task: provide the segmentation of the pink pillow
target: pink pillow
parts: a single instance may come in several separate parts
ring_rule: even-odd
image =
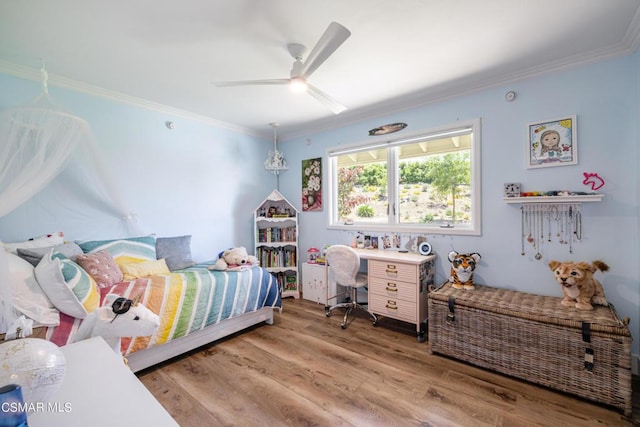
[[[77,255],[76,261],[95,281],[100,288],[107,287],[119,282],[123,280],[123,273],[119,268],[110,252],[104,250],[92,253]]]

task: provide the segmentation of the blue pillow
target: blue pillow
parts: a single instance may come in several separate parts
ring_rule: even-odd
[[[173,271],[190,267],[195,264],[192,259],[190,244],[191,242],[191,235],[184,235],[186,236],[164,237],[157,238],[156,245],[156,254],[158,259],[165,259],[167,265],[170,270]]]

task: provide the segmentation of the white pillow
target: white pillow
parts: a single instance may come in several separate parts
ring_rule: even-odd
[[[22,242],[8,243],[3,243],[6,250],[12,254],[16,254],[18,248],[26,249],[48,247],[63,244],[64,242],[64,232],[57,232],[55,233],[49,234],[41,237]]]
[[[35,268],[35,275],[42,289],[57,309],[61,312],[73,317],[83,319],[98,307],[100,296],[96,283],[80,266],[52,249],[51,253],[44,256],[40,262]]]
[[[53,305],[40,287],[34,275],[34,269],[32,265],[26,261],[15,255],[7,253],[13,303],[14,308],[22,314],[34,321],[34,326],[55,326],[59,325],[59,312]]]

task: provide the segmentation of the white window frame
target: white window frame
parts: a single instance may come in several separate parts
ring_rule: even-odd
[[[330,147],[326,150],[327,166],[327,180],[325,201],[326,211],[326,225],[328,229],[340,230],[429,234],[450,235],[481,235],[481,120],[478,118],[466,121],[460,121],[447,125],[400,135],[382,135],[361,142]],[[424,140],[437,139],[459,132],[463,130],[472,132],[470,156],[471,160],[471,205],[472,219],[470,224],[455,224],[451,228],[436,226],[432,224],[402,224],[398,222],[397,215],[391,214],[389,218],[391,223],[379,224],[357,222],[353,223],[339,223],[337,211],[337,156],[353,152],[365,151],[369,149],[388,147],[394,147],[413,142],[419,139]],[[397,160],[392,159],[393,155],[389,154],[387,159],[388,169],[387,183],[396,183]],[[388,185],[388,199],[390,204],[397,200],[397,189],[395,185]],[[394,212],[394,206],[390,206],[390,211]]]

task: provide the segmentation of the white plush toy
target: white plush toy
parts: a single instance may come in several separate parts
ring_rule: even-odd
[[[160,323],[159,317],[146,307],[138,302],[139,296],[132,300],[124,298],[114,294],[108,294],[105,298],[105,303],[87,316],[82,322],[74,337],[73,342],[81,341],[94,336],[101,336],[113,349],[117,354],[121,354],[121,337],[149,336],[155,333]]]
[[[231,271],[238,271],[260,265],[258,260],[254,255],[249,255],[245,247],[235,247],[221,252],[217,261],[212,265],[208,267],[210,270]]]

